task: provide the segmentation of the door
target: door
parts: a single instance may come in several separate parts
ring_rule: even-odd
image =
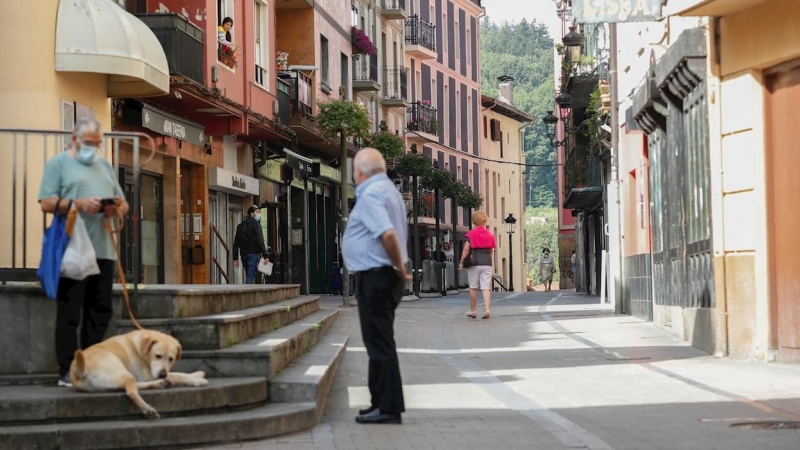
[[[194,244],[193,240],[192,199],[191,178],[192,180],[192,165],[181,163],[180,174],[180,194],[181,198],[180,202],[182,238],[181,246],[182,250],[182,270],[183,276],[181,281],[185,284],[193,284],[194,280],[193,271],[193,251]]]
[[[800,196],[800,186],[797,182],[796,170],[800,165],[800,154],[797,150],[796,134],[791,130],[800,129],[800,109],[797,105],[800,100],[800,68],[796,68],[771,76],[767,81],[766,123],[767,147],[768,212],[770,259],[769,269],[772,330],[772,347],[778,349],[780,360],[784,362],[800,362],[800,250],[800,235],[797,231],[797,225],[800,221],[800,211],[797,201]]]
[[[159,174],[145,173],[140,174],[138,210],[140,214],[139,220],[138,239],[134,234],[133,212],[135,212],[133,199],[134,185],[133,170],[128,167],[121,167],[120,172],[127,202],[132,206],[125,218],[125,226],[120,238],[120,255],[125,273],[126,280],[130,283],[163,284],[164,280],[163,258],[164,254],[163,231],[163,211],[162,178]],[[138,263],[140,270],[134,270]]]

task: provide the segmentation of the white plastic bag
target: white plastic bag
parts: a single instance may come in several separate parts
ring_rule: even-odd
[[[89,236],[84,223],[80,215],[77,215],[71,236],[63,258],[60,270],[60,276],[76,280],[81,280],[91,275],[96,275],[101,272],[97,263],[95,250]]]
[[[271,276],[273,269],[273,263],[271,262],[264,262],[264,259],[260,259],[259,262],[258,268],[257,268],[259,272],[267,276]]]

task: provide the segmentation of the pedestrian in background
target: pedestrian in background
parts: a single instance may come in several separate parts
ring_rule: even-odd
[[[401,415],[405,410],[402,383],[394,336],[394,325],[395,311],[401,300],[405,282],[412,278],[405,270],[407,236],[406,211],[402,196],[386,174],[386,163],[380,152],[372,148],[363,148],[354,157],[354,178],[358,185],[356,191],[356,204],[349,218],[343,238],[342,252],[347,268],[356,275],[356,293],[362,337],[369,357],[368,385],[371,396],[371,407],[360,411],[355,421],[363,424],[402,423]]]
[[[56,302],[56,355],[59,368],[58,386],[72,386],[69,377],[69,370],[75,351],[79,348],[76,336],[80,324],[80,348],[85,349],[102,341],[112,316],[112,289],[116,252],[112,236],[101,226],[105,216],[122,218],[128,211],[129,207],[111,164],[97,154],[103,143],[102,129],[99,122],[93,119],[82,118],[76,121],[70,149],[55,156],[46,163],[38,197],[42,212],[67,214],[72,206],[77,208],[94,248],[100,273],[81,280],[60,277]]]
[[[577,263],[577,258],[575,250],[572,250],[570,260],[571,258],[572,276],[572,280],[574,289],[576,289],[575,280],[576,282],[577,268],[578,270]]]
[[[239,268],[239,257],[240,253],[244,266],[246,277],[245,284],[253,284],[258,270],[259,263],[262,257],[265,264],[269,262],[267,250],[265,246],[262,229],[260,224],[261,216],[259,207],[255,205],[248,207],[247,216],[242,223],[238,226],[234,239],[233,254],[234,266]]]
[[[541,281],[545,286],[545,291],[551,291],[551,287],[554,273],[556,271],[554,259],[550,256],[550,250],[548,247],[544,247],[539,267],[539,276]]]
[[[466,315],[473,319],[477,317],[477,290],[483,291],[484,309],[483,319],[490,319],[492,266],[492,260],[496,244],[494,235],[485,227],[489,217],[482,211],[477,211],[472,214],[472,222],[475,227],[466,234],[467,239],[460,259],[459,268],[463,269],[465,260],[473,251],[475,255],[474,265],[468,268],[468,276],[470,291],[470,310]]]
[[[454,252],[449,242],[444,242],[443,246],[443,250],[445,255],[445,260],[448,262],[453,262],[454,260]]]

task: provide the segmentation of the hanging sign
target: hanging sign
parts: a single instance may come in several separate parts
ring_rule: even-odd
[[[661,18],[662,10],[662,0],[573,0],[572,7],[572,12],[574,19],[577,23],[618,23],[631,22],[654,21]]]

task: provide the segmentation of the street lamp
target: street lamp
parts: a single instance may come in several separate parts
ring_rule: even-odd
[[[581,33],[576,31],[576,26],[572,26],[568,28],[570,31],[562,38],[562,42],[567,49],[569,56],[570,60],[577,61],[580,55],[581,47],[585,42],[585,36]]]
[[[506,219],[504,220],[506,224],[507,230],[509,237],[509,291],[512,292],[514,291],[513,277],[513,253],[512,236],[515,230],[515,225],[517,221],[513,216],[514,215],[510,213]]]

